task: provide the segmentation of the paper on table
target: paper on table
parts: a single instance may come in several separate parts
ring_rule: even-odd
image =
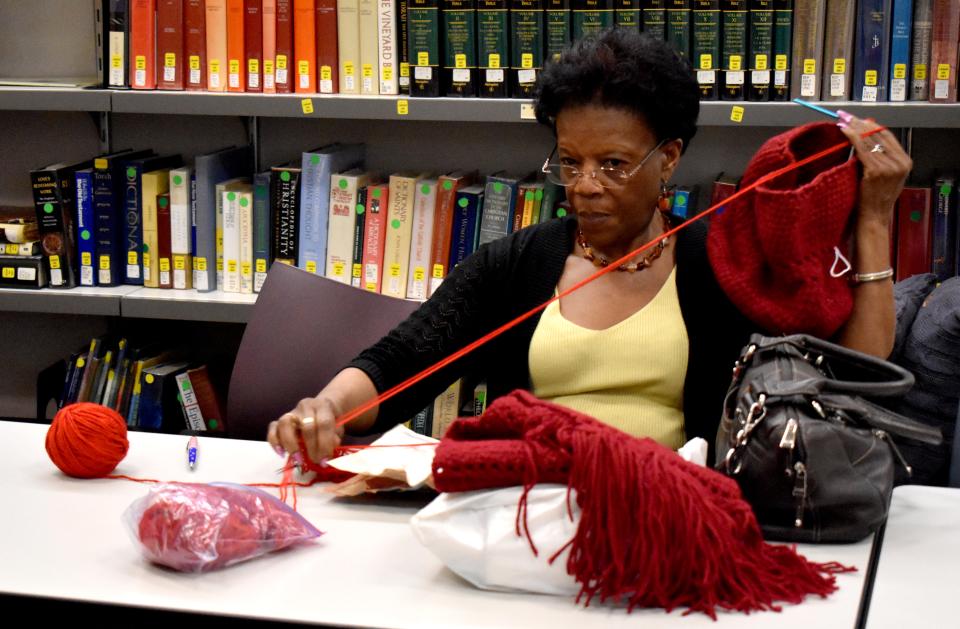
[[[329,460],[328,465],[358,475],[351,479],[330,487],[326,490],[340,495],[355,495],[366,492],[373,492],[388,489],[414,489],[423,486],[431,477],[435,446],[440,441],[414,432],[399,424],[374,442],[371,446],[405,446],[417,444],[435,444],[412,447],[375,447],[365,448],[355,453]]]

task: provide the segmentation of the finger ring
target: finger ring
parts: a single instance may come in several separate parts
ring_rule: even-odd
[[[307,416],[309,417],[304,417],[300,419],[300,423],[301,427],[305,427],[309,425],[312,425],[316,421],[314,417]]]
[[[869,152],[873,153],[884,153],[885,149],[881,143],[876,143]]]

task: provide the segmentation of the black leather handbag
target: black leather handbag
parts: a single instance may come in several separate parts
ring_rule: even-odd
[[[734,367],[733,380],[725,401],[724,414],[717,436],[717,469],[737,480],[745,499],[751,504],[767,539],[801,542],[855,542],[880,528],[888,512],[894,477],[894,458],[910,470],[893,441],[893,436],[934,444],[942,441],[939,431],[876,405],[862,396],[879,397],[902,395],[913,385],[913,375],[895,364],[806,335],[771,337],[754,335]]]

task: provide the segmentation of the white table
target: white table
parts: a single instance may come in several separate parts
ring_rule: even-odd
[[[718,624],[701,614],[666,614],[661,610],[643,610],[627,615],[623,610],[597,605],[585,610],[566,598],[539,595],[494,593],[476,589],[451,573],[416,541],[407,522],[416,506],[332,500],[317,487],[299,491],[299,511],[326,534],[316,545],[261,558],[204,575],[184,575],[153,566],[143,560],[120,521],[125,507],[148,491],[145,485],[119,480],[79,480],[66,477],[50,463],[43,446],[46,426],[0,421],[0,501],[0,593],[224,616],[364,627],[414,628],[491,627],[607,628],[649,626],[803,628],[854,627],[872,541],[836,546],[802,546],[800,551],[814,561],[837,561],[860,568],[858,573],[838,575],[839,591],[826,599],[812,598],[797,606],[787,605],[782,613],[722,613]],[[130,433],[130,451],[115,473],[166,480],[256,482],[273,481],[281,460],[265,443],[201,437],[199,467],[192,473],[185,468],[185,436]]]
[[[867,617],[867,629],[918,627],[960,627],[960,616],[956,604],[958,589],[957,573],[960,568],[960,489],[917,486],[900,486],[894,490]]]

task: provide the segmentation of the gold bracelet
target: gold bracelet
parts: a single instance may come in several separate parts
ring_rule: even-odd
[[[894,277],[894,271],[891,267],[882,271],[866,273],[855,273],[851,278],[851,283],[857,284],[883,280]]]

